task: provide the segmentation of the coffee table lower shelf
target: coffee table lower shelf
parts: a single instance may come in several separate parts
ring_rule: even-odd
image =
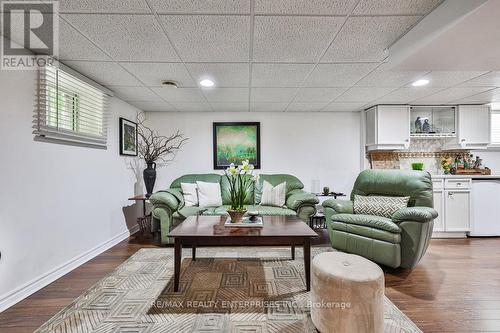
[[[310,281],[311,241],[310,237],[284,237],[274,236],[264,237],[246,236],[222,237],[212,237],[182,236],[174,238],[174,293],[179,291],[180,272],[182,257],[182,246],[191,246],[192,250],[192,260],[196,261],[196,246],[215,246],[219,245],[226,246],[291,246],[291,260],[295,260],[295,246],[299,245],[303,246],[304,258],[304,265],[306,286],[306,290],[310,292]]]

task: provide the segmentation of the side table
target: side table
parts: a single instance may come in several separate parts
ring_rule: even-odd
[[[318,198],[319,199],[319,203],[316,207],[317,211],[315,215],[311,217],[309,223],[311,228],[314,229],[325,229],[327,228],[326,224],[326,220],[324,214],[322,205],[322,202],[328,199],[336,199],[339,197],[343,197],[347,196],[343,193],[337,192],[332,192],[326,195],[323,193],[314,193]]]
[[[142,216],[137,218],[137,222],[139,226],[141,234],[144,234],[147,230],[150,234],[152,231],[152,217],[150,212],[150,214],[146,214],[146,202],[150,199],[143,195],[138,195],[127,199],[129,200],[138,201],[142,201],[143,214]]]

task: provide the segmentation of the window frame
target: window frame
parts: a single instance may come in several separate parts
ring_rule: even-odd
[[[110,97],[114,96],[111,91],[68,67],[60,63],[50,68],[41,68],[39,74],[39,83],[37,89],[37,106],[35,113],[36,120],[33,128],[34,140],[73,145],[78,145],[103,149],[107,149],[108,137],[108,118],[110,110]]]

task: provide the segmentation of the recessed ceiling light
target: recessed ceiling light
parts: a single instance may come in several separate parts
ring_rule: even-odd
[[[418,80],[412,83],[412,86],[416,87],[423,86],[427,85],[430,81],[426,79],[421,79],[419,80]]]
[[[202,80],[198,83],[203,87],[213,87],[215,84],[212,80],[208,79],[203,79],[205,80]]]

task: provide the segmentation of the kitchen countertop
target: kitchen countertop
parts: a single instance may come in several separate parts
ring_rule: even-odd
[[[500,179],[500,175],[447,175],[441,174],[443,175],[432,175],[430,176],[434,179],[452,179],[456,178],[463,179]]]

